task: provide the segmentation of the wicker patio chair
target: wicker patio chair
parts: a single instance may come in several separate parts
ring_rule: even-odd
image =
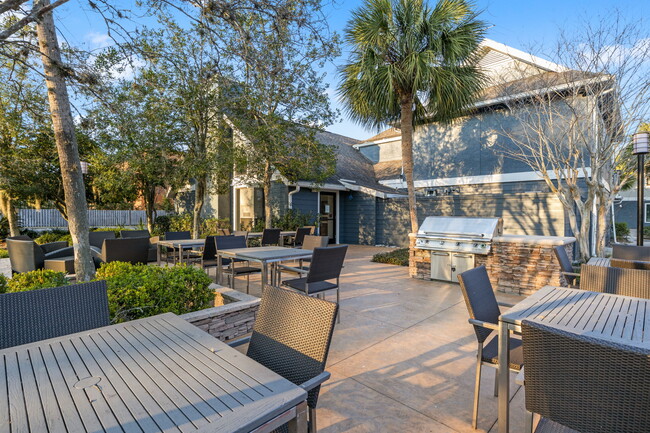
[[[598,266],[583,264],[581,267],[581,289],[597,292],[615,294],[650,299],[650,270],[631,269],[607,266]]]
[[[0,349],[25,344],[109,325],[109,314],[106,281],[93,282],[59,287],[12,293],[0,294]]]
[[[261,268],[250,266],[247,260],[222,258],[222,265],[226,267],[226,271],[228,272],[229,286],[234,289],[235,287],[235,277],[241,275],[246,275],[247,281],[246,291],[249,293],[250,283],[250,275],[254,273],[261,273]],[[215,236],[215,243],[217,251],[223,249],[247,248],[245,236]],[[235,263],[245,263],[245,266],[236,266]]]
[[[532,431],[532,413],[540,414],[542,418],[535,432],[562,432],[577,431],[585,433],[607,432],[626,433],[650,431],[650,348],[640,349],[556,329],[536,322],[523,320],[522,324],[525,396],[526,409],[529,413],[527,420],[527,431]]]
[[[295,247],[299,247],[303,244],[305,236],[310,235],[311,233],[311,228],[309,227],[300,227],[296,229],[296,234],[294,238],[293,246]]]
[[[564,246],[554,246],[554,252],[556,257],[560,265],[561,271],[562,274],[570,287],[577,287],[576,280],[580,274],[575,272],[572,264],[567,254],[566,250]]]
[[[330,374],[324,370],[329,350],[338,309],[336,304],[283,289],[267,286],[263,291],[261,303],[251,336],[231,343],[232,347],[248,343],[247,356],[308,391],[307,403],[309,408],[308,432],[317,433],[316,410],[321,383],[329,379]]]
[[[495,367],[497,371],[495,375],[494,396],[498,395],[498,336],[490,334],[498,330],[498,319],[501,313],[490,281],[485,266],[481,266],[464,272],[458,276],[462,293],[470,316],[469,323],[473,325],[478,343],[474,399],[473,406],[472,426],[476,429],[478,416],[481,373],[483,365]],[[523,363],[523,359],[520,338],[510,337],[510,360],[509,369],[516,372],[520,371]]]
[[[281,229],[275,228],[269,229],[264,229],[262,233],[261,242],[261,246],[276,245],[280,245],[280,239]]]
[[[633,269],[650,270],[650,246],[639,246],[615,244],[614,243],[613,248],[610,266],[622,268]]]
[[[282,285],[309,295],[318,295],[330,290],[336,290],[336,303],[339,304],[340,300],[340,276],[348,246],[346,245],[342,245],[324,248],[315,248],[313,252],[311,264],[305,277],[301,277],[282,281]],[[335,283],[329,282],[335,279]]]
[[[157,243],[159,239],[159,236],[151,237],[149,230],[121,230],[120,233],[121,238],[145,237],[149,239],[148,261],[151,262],[157,261]]]
[[[89,241],[91,248],[95,248],[98,252],[102,249],[104,239],[115,239],[116,237],[115,232],[111,231],[90,231],[89,234]]]
[[[39,245],[28,237],[15,237],[6,239],[7,249],[8,250],[12,274],[28,272],[45,268],[45,260],[73,256],[74,252],[73,247],[69,247],[65,241],[47,243],[42,245]]]
[[[148,262],[149,254],[149,239],[142,237],[134,237],[136,238],[116,239],[105,239],[100,253],[92,252],[97,266],[103,263],[107,263],[117,261],[126,262],[134,264],[140,263],[145,264]]]

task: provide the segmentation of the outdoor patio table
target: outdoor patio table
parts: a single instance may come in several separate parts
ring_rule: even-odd
[[[307,392],[172,313],[160,315],[6,349],[0,351],[0,432],[96,432],[100,431],[139,432],[230,432],[271,431],[276,427],[289,422],[290,431],[306,432]]]
[[[162,240],[158,241],[157,246],[157,264],[160,265],[161,263],[161,255],[162,247],[167,247],[177,249],[179,250],[179,262],[182,263],[183,261],[183,251],[195,249],[203,247],[205,243],[205,239],[183,239],[179,240]]]
[[[289,237],[297,235],[295,230],[293,231],[281,231],[280,236],[280,245],[284,245],[284,243],[285,237]],[[247,236],[248,239],[253,238],[261,238],[263,233],[264,232],[249,232]]]
[[[607,267],[611,266],[611,258],[593,257],[587,262],[588,265],[597,266],[602,266]]]
[[[650,347],[650,333],[643,331],[650,328],[650,300],[646,299],[592,292],[584,290],[546,286],[519,303],[500,316],[499,329],[499,366],[507,366],[509,362],[509,332],[521,333],[521,322],[527,318],[570,332],[644,348]],[[499,368],[498,411],[499,433],[507,433],[509,429],[509,368]]]
[[[217,272],[219,272],[218,278],[221,278],[222,258],[235,258],[250,261],[260,262],[262,266],[261,278],[262,280],[262,287],[265,287],[267,283],[267,274],[269,269],[268,264],[272,265],[279,262],[290,260],[295,260],[309,258],[312,256],[312,250],[293,248],[287,248],[275,246],[269,246],[265,247],[257,247],[230,249],[222,249],[217,251],[218,261]],[[270,275],[273,280],[275,272]],[[272,281],[272,285],[275,285],[275,281]]]

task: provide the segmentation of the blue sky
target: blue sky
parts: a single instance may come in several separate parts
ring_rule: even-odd
[[[480,0],[475,3],[478,9],[482,11],[480,18],[490,25],[487,36],[491,39],[525,51],[535,46],[534,54],[544,57],[544,46],[551,46],[557,37],[558,29],[563,29],[569,32],[577,27],[581,21],[587,20],[591,21],[610,16],[617,10],[626,18],[635,19],[650,5],[650,0],[498,0]],[[61,36],[72,44],[86,44],[91,47],[99,47],[110,43],[105,26],[98,14],[91,11],[86,0],[73,0],[56,10],[56,20]],[[325,9],[331,30],[342,33],[352,11],[362,4],[361,0],[335,0]],[[326,129],[333,132],[359,139],[366,139],[378,131],[366,129],[352,122],[342,113],[340,121]],[[344,46],[343,55],[326,68],[330,97],[334,107],[341,108],[336,98],[336,89],[338,81],[335,69],[345,61],[346,53]],[[118,3],[126,5],[131,2],[119,1]]]

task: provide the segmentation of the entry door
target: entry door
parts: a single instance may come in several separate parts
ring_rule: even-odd
[[[320,192],[320,202],[319,206],[320,212],[320,236],[329,236],[329,243],[336,243],[336,193],[326,192]]]

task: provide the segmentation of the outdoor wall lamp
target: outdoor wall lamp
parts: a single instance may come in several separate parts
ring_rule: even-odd
[[[633,135],[633,154],[637,155],[637,237],[637,246],[643,246],[644,210],[644,190],[645,184],[644,180],[645,176],[644,171],[644,160],[645,154],[650,152],[650,132],[638,132]]]

